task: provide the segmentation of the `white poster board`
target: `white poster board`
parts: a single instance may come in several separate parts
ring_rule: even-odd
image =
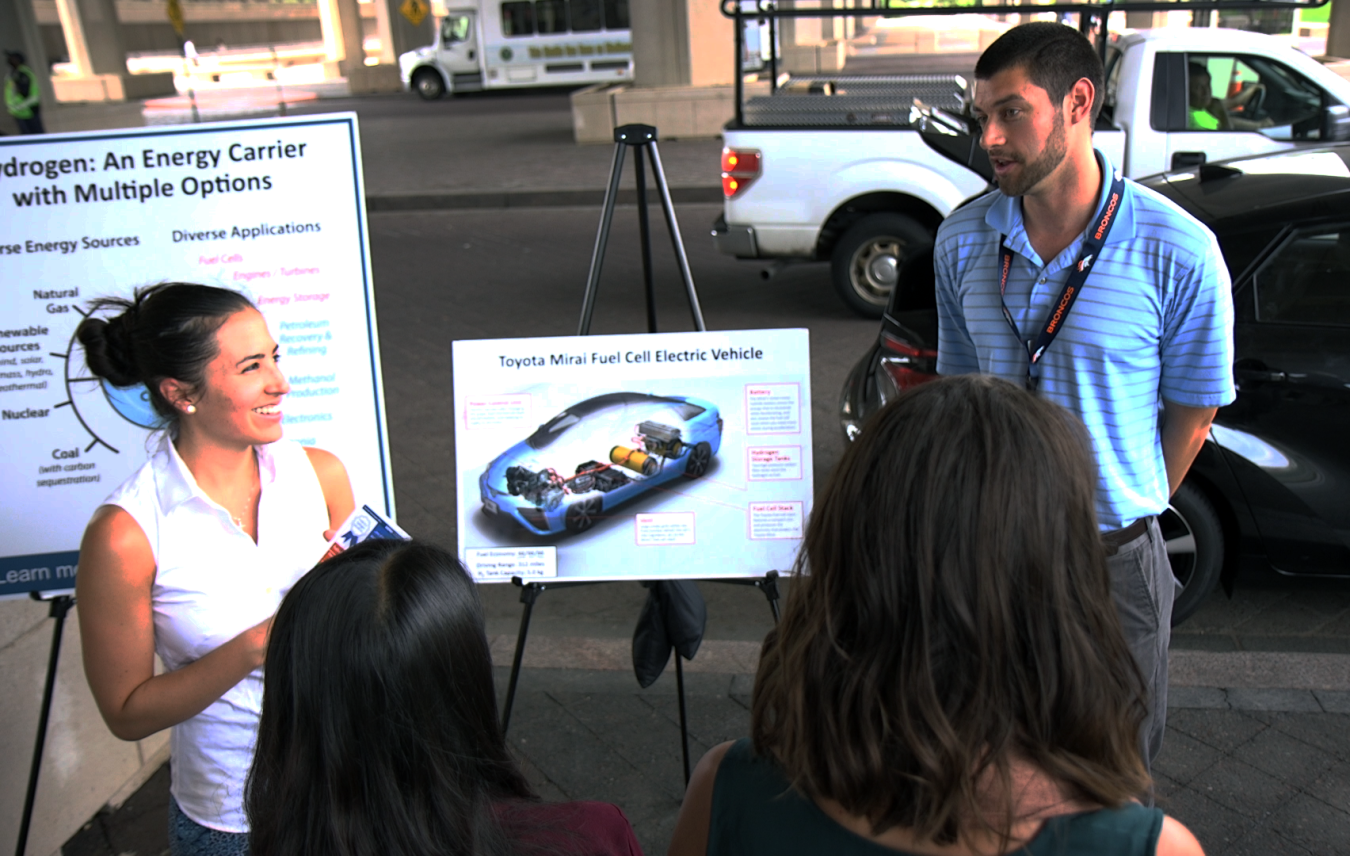
[[[459,553],[479,582],[523,580],[590,580],[749,577],[791,570],[812,500],[812,479],[808,331],[796,329],[469,341],[453,342]]]
[[[284,437],[333,451],[347,466],[357,500],[393,514],[393,493],[384,414],[356,118],[352,113],[299,118],[0,139],[0,449],[0,487],[7,512],[0,521],[0,596],[72,588],[80,538],[89,517],[104,498],[146,460],[153,447],[153,414],[141,390],[119,391],[89,376],[73,333],[90,298],[129,294],[135,287],[169,280],[225,286],[244,292],[258,305],[276,338],[292,390],[284,403]]]

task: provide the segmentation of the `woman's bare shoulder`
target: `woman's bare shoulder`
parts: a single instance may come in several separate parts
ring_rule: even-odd
[[[154,554],[149,539],[133,516],[122,507],[105,505],[97,509],[86,529],[80,547],[77,589],[81,600],[145,596],[148,592],[156,573]]]
[[[316,472],[322,480],[326,474],[340,472],[345,476],[346,472],[345,467],[340,459],[333,453],[317,447],[304,446],[303,448]]]
[[[81,547],[82,565],[90,558],[96,558],[111,554],[129,559],[140,558],[150,559],[153,565],[152,553],[148,538],[135,518],[122,507],[114,505],[103,505],[96,510],[85,530]]]
[[[1156,851],[1157,856],[1204,856],[1204,852],[1199,842],[1186,826],[1168,815],[1164,820],[1157,844]]]

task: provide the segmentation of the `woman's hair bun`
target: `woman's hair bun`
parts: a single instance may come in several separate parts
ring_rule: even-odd
[[[91,315],[81,322],[75,333],[85,350],[86,362],[92,373],[117,387],[128,387],[144,381],[135,361],[133,332],[136,320],[137,306],[129,301],[109,299],[101,302],[102,306],[120,306],[125,310],[120,314],[108,320]]]
[[[119,297],[96,298],[88,307],[86,316],[75,332],[84,349],[88,368],[97,377],[118,388],[145,384],[155,411],[171,425],[179,418],[179,412],[159,388],[164,379],[176,379],[184,391],[195,397],[202,392],[207,364],[218,354],[217,331],[236,312],[257,310],[245,296],[229,289],[192,283],[166,282],[136,289],[131,299]]]

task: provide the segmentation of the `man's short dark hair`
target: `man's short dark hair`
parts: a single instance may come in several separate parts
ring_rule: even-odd
[[[1104,68],[1089,39],[1075,29],[1055,22],[1032,22],[1009,29],[987,48],[976,63],[975,74],[976,79],[988,79],[1001,72],[1014,68],[1024,69],[1032,83],[1046,90],[1052,102],[1059,106],[1078,80],[1086,78],[1093,84],[1095,94],[1092,110],[1094,122],[1101,109],[1104,95]]]

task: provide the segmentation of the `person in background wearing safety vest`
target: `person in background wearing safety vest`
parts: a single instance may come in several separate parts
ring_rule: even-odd
[[[20,52],[6,51],[6,59],[10,67],[10,71],[5,80],[4,95],[6,109],[18,124],[21,134],[40,134],[45,133],[40,114],[40,92],[37,77],[33,70],[26,65],[24,55]]]
[[[1253,99],[1255,95],[1265,89],[1265,85],[1259,82],[1241,89],[1231,97],[1223,99],[1215,98],[1212,92],[1212,78],[1206,66],[1197,62],[1190,62],[1188,70],[1189,106],[1187,130],[1229,131],[1255,130],[1273,126],[1273,121],[1267,116],[1259,119],[1236,116],[1228,112],[1233,108],[1241,108]]]
[[[1214,98],[1212,92],[1212,78],[1205,66],[1192,62],[1188,68],[1189,109],[1187,130],[1215,130],[1226,129],[1228,125],[1228,116],[1222,102]]]

